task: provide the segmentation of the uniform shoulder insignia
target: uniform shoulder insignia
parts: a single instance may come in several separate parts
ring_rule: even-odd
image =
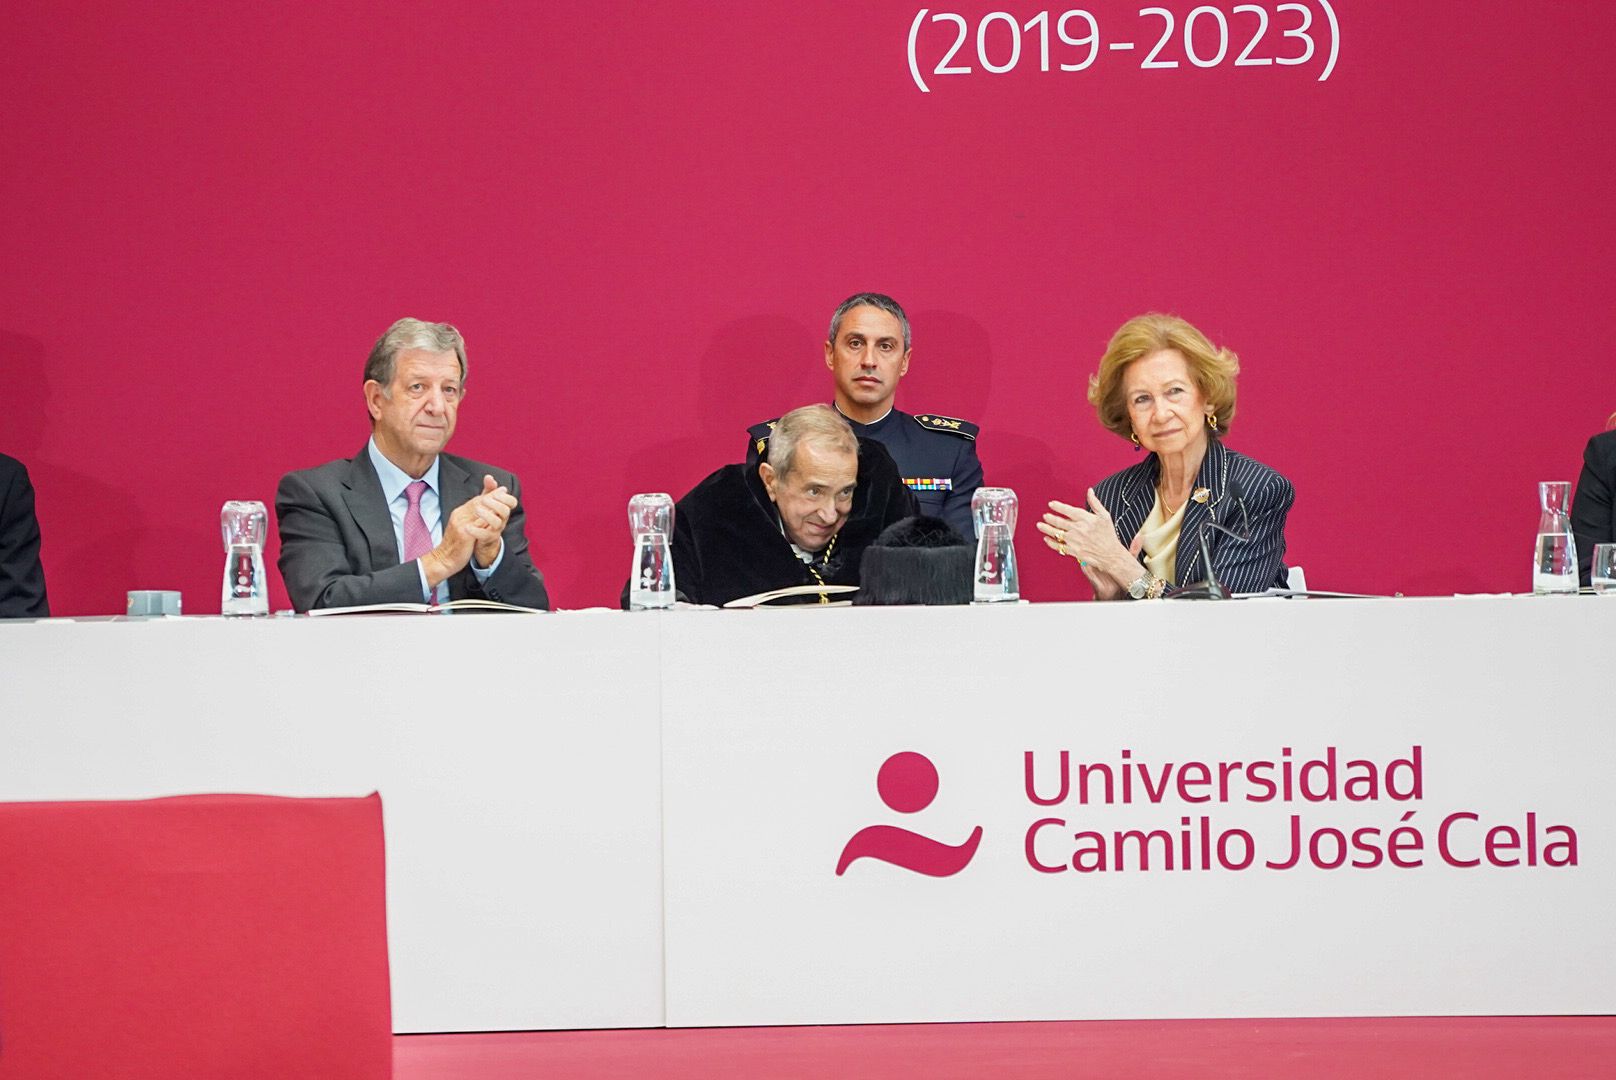
[[[761,456],[766,448],[768,440],[771,436],[778,422],[778,418],[751,426],[748,430],[748,434],[758,455]]]
[[[961,419],[941,416],[934,414],[921,414],[914,417],[917,423],[926,429],[955,435],[975,441],[980,428],[976,425]]]

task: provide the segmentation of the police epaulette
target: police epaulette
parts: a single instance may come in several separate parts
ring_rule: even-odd
[[[754,444],[756,452],[761,456],[766,448],[768,440],[772,434],[778,422],[778,418],[748,427],[748,434]]]
[[[921,414],[914,417],[917,423],[926,429],[960,436],[974,441],[979,431],[979,426],[961,419],[940,416],[933,414]]]

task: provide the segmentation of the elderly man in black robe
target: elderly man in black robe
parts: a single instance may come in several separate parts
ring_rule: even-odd
[[[915,501],[888,452],[877,441],[858,438],[847,421],[827,406],[813,404],[782,416],[769,443],[767,458],[755,466],[729,464],[710,475],[676,503],[672,553],[676,587],[681,600],[720,606],[734,599],[792,586],[857,585],[863,551],[888,525],[916,513]],[[805,600],[826,602],[830,595],[809,592]]]

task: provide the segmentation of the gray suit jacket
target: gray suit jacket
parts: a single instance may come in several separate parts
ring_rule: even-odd
[[[276,509],[281,544],[278,565],[296,610],[383,603],[421,603],[421,578],[415,562],[401,565],[390,512],[366,448],[354,458],[286,474],[277,488]],[[535,608],[549,609],[547,589],[529,554],[519,483],[513,473],[448,454],[439,454],[440,501],[444,515],[481,492],[483,475],[490,474],[519,500],[503,532],[505,549],[498,571],[480,585],[469,566],[448,579],[450,599],[481,598]]]

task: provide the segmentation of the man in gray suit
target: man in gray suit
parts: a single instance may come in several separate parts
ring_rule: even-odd
[[[368,444],[356,457],[286,474],[277,489],[276,506],[281,545],[279,567],[296,610],[385,603],[438,603],[474,597],[547,610],[549,602],[543,579],[529,556],[518,481],[510,472],[441,452],[453,434],[465,387],[467,362],[463,338],[452,325],[405,318],[392,325],[374,345],[364,369],[364,391],[373,430]]]

